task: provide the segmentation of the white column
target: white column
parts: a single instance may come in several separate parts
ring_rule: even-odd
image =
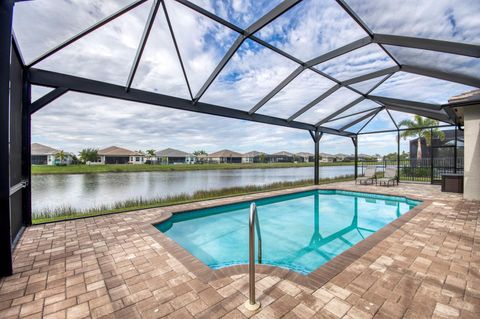
[[[463,112],[464,118],[464,198],[470,200],[480,200],[480,105],[465,107]]]

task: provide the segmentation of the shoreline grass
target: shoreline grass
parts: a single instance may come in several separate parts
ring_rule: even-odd
[[[59,166],[37,165],[32,165],[32,175],[59,174],[84,174],[107,173],[136,172],[175,171],[211,170],[234,169],[263,169],[284,168],[307,167],[313,167],[313,163],[253,163],[249,164],[245,163],[231,164],[222,163],[224,164],[186,164],[170,165],[148,164],[117,164],[95,165],[77,165]],[[331,163],[321,163],[320,166],[339,166],[354,165],[354,162],[335,162]]]
[[[198,191],[192,194],[181,194],[159,198],[148,199],[142,198],[135,198],[122,201],[109,205],[102,205],[84,210],[78,210],[69,206],[62,206],[54,208],[41,212],[33,212],[33,224],[39,224],[78,218],[98,216],[144,209],[168,206],[221,198],[278,190],[312,185],[314,180],[301,180],[290,182],[280,182],[263,185],[251,185],[240,187],[235,187],[202,191]],[[353,176],[348,175],[334,178],[325,178],[320,180],[320,184],[326,184],[336,182],[353,180]]]

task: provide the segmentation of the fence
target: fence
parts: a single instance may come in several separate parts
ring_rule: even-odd
[[[463,157],[458,157],[456,161],[451,157],[446,158],[424,159],[420,160],[416,159],[400,160],[399,164],[400,178],[401,181],[425,182],[435,183],[440,182],[443,174],[452,173],[463,173]],[[363,175],[364,171],[367,166],[376,166],[378,174],[382,176],[386,167],[392,166],[396,168],[398,164],[396,160],[390,161],[384,160],[386,161],[359,161],[357,170],[359,176]]]

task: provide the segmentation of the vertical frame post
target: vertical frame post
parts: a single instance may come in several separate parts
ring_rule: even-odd
[[[457,126],[455,126],[455,130],[454,139],[455,139],[454,144],[454,172],[456,175],[457,171],[457,156],[458,156],[457,152],[457,148],[458,130]]]
[[[31,117],[30,113],[31,97],[31,85],[28,78],[28,72],[24,72],[23,77],[23,90],[22,113],[22,172],[23,180],[26,181],[26,185],[23,190],[22,199],[22,207],[23,221],[26,226],[30,226],[32,223],[32,214],[31,191]]]
[[[353,143],[355,148],[354,153],[354,176],[355,180],[357,179],[358,175],[358,133],[355,137],[351,137]]]
[[[319,144],[320,139],[316,139],[315,141],[314,150],[314,183],[315,185],[319,185]]]
[[[323,135],[323,132],[320,132],[318,129],[314,131],[316,132],[309,131],[310,134],[314,142],[314,185],[319,185],[319,143]]]
[[[397,184],[399,183],[400,177],[400,132],[401,131],[397,130]]]
[[[431,184],[435,183],[434,182],[434,168],[433,161],[434,163],[433,145],[433,130],[431,127],[430,132],[430,139],[431,137],[430,146],[430,162],[431,180]]]
[[[13,0],[4,0],[0,2],[0,260],[0,276],[11,275],[13,271],[12,264],[11,216],[10,215],[10,149],[9,145],[10,133],[10,67],[12,47],[12,34]]]

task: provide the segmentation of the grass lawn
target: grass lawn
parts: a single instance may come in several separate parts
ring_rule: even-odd
[[[124,172],[138,172],[161,171],[180,171],[203,170],[234,169],[271,168],[309,167],[313,167],[313,163],[255,163],[251,164],[184,164],[172,165],[126,164],[87,165],[50,166],[46,165],[32,165],[32,174],[76,174],[99,173]],[[321,166],[333,166],[354,165],[354,162],[338,162],[334,163],[321,163]]]

